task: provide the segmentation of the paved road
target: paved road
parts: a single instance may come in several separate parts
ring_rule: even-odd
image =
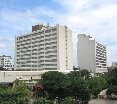
[[[117,104],[117,100],[110,100],[98,99],[94,99],[90,101],[89,104]]]

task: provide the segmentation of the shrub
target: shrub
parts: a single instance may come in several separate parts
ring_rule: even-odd
[[[37,98],[39,99],[35,99],[33,103],[34,104],[53,104],[53,101],[49,100],[48,100],[45,98]]]

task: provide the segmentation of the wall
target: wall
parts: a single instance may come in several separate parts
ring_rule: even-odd
[[[46,72],[48,72],[48,70],[45,71],[45,70],[41,71],[0,71],[0,83],[10,83],[16,80],[17,79],[22,80],[26,80],[24,81],[29,80],[31,80],[31,76],[33,80],[34,79],[41,79],[41,75]],[[61,72],[65,74],[69,73],[71,71],[58,71]],[[50,70],[53,71],[57,71],[55,70]]]
[[[65,28],[59,25],[57,25],[57,29],[58,43],[58,61],[59,65],[58,63],[58,69],[61,70],[66,70],[66,46],[65,33]]]
[[[91,40],[90,41],[89,36],[86,36],[82,34],[79,34],[78,37],[77,49],[78,61],[78,67],[80,67],[80,69],[88,69],[86,70],[94,72],[95,70],[95,40]]]
[[[67,28],[67,64],[68,66],[67,70],[73,70],[72,56],[72,49],[73,51],[72,46],[72,31],[71,30]]]

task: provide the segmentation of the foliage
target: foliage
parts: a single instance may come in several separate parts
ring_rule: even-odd
[[[107,81],[103,75],[98,76],[100,77],[95,77],[89,80],[88,82],[91,95],[97,96],[101,91],[107,88]]]
[[[60,97],[60,98],[64,97],[65,84],[66,80],[65,75],[60,72],[53,71],[55,72],[51,71],[49,72],[47,72],[42,75],[41,81],[40,81],[43,87],[48,94],[50,98],[54,99],[56,97]]]
[[[75,102],[88,102],[88,101],[90,98],[89,90],[88,90],[86,81],[82,76],[81,78],[81,73],[78,71],[74,71],[72,72],[67,75],[65,75],[59,72],[47,72],[42,75],[41,83],[42,83],[44,90],[48,92],[49,96],[55,98],[55,97],[64,98],[67,96],[72,97],[77,101]]]
[[[108,75],[108,84],[109,86],[107,90],[107,95],[111,95],[112,93],[117,95],[117,68],[114,68]]]
[[[76,104],[74,99],[70,97],[65,98],[62,102],[61,100],[61,104]]]
[[[90,98],[89,89],[87,88],[87,84],[85,79],[84,78],[80,76],[80,72],[72,72],[68,74],[67,77],[67,82],[68,80],[66,90],[67,91],[67,95],[69,96],[73,96],[77,103],[80,102],[80,103],[83,102],[81,103],[87,102],[88,102],[88,101]]]
[[[18,85],[14,86],[14,88],[4,87],[4,86],[0,88],[0,104],[26,104],[28,101],[31,94],[31,93],[27,87],[22,85],[24,84],[23,83],[17,80],[16,82],[20,82],[16,84]]]
[[[35,99],[33,103],[34,104],[53,104],[53,101],[49,100],[45,99],[47,98],[40,97],[42,98]]]
[[[14,83],[14,90],[18,91],[16,92],[21,92],[24,98],[30,98],[32,95],[32,93],[28,88],[25,83],[25,82],[19,80],[15,80]]]
[[[91,76],[90,72],[88,70],[84,69],[80,71],[81,75],[81,77],[84,77],[86,79],[90,78]]]
[[[47,96],[47,93],[43,90],[43,86],[39,83],[36,83],[35,86],[34,90],[33,88],[34,94],[33,92],[33,97],[36,98]]]
[[[0,94],[0,104],[6,104],[4,103],[9,104],[17,104],[15,103],[20,104],[25,104],[27,101],[26,97],[23,96],[25,95],[20,92],[16,92],[18,91],[15,89],[9,88],[5,88],[7,89],[2,90],[4,89],[1,89]]]
[[[117,95],[117,86],[112,86],[110,87],[109,87],[106,93],[108,94],[106,95],[111,95],[112,93]]]
[[[117,85],[117,79],[116,81],[117,77],[117,68],[116,68],[112,69],[112,70],[109,74],[108,80],[108,84],[112,86],[115,85]]]

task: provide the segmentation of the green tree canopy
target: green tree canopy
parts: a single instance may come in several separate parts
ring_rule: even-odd
[[[117,95],[117,68],[113,68],[111,72],[108,73],[108,84],[107,95],[111,95],[112,93]]]
[[[4,87],[4,86],[0,88],[0,104],[26,104],[30,98],[31,96],[31,92],[25,85],[23,81],[16,80],[14,83],[15,85],[13,88],[9,87]]]
[[[88,102],[88,101],[90,98],[89,89],[88,91],[86,80],[82,77],[81,76],[80,72],[76,71],[72,72],[67,75],[67,85],[66,89],[68,96],[70,96],[74,97],[77,103],[84,103]]]
[[[48,95],[52,98],[58,97],[62,98],[64,95],[65,86],[66,76],[60,72],[54,71],[50,71],[45,73],[42,75],[41,81],[40,81],[45,91],[47,91]]]

